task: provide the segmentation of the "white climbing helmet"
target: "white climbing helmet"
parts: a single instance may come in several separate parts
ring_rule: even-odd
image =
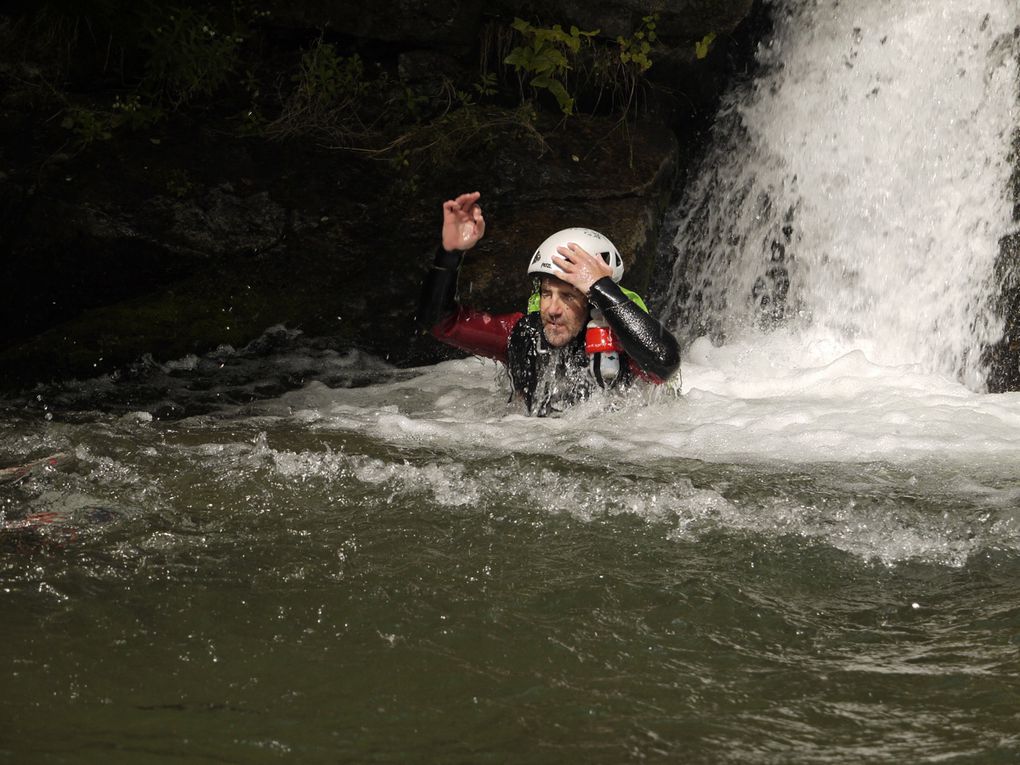
[[[547,274],[559,277],[563,272],[551,258],[557,254],[557,248],[573,242],[589,253],[603,259],[612,269],[611,279],[615,282],[620,282],[624,272],[623,261],[617,249],[608,238],[596,231],[585,228],[569,228],[558,231],[546,239],[535,252],[528,267],[528,274]]]

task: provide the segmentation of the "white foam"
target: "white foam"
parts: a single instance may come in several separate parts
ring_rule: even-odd
[[[1020,458],[1020,394],[979,395],[952,378],[922,371],[916,366],[887,366],[873,362],[859,348],[829,357],[817,347],[816,366],[798,367],[798,361],[771,351],[783,341],[767,334],[756,340],[714,348],[705,339],[696,343],[684,366],[683,399],[656,399],[637,393],[609,407],[604,400],[581,406],[556,419],[526,418],[504,403],[505,391],[494,381],[491,364],[468,359],[423,369],[411,380],[354,389],[330,390],[316,383],[265,405],[271,411],[287,411],[295,421],[314,429],[357,432],[388,443],[439,448],[461,455],[550,454],[583,461],[602,459],[638,464],[678,458],[744,464],[796,464],[886,462],[898,464],[1008,464]]]
[[[354,491],[482,514],[520,513],[565,514],[584,521],[626,513],[669,528],[669,537],[687,541],[722,529],[775,539],[793,535],[889,565],[915,558],[962,566],[975,551],[995,546],[1020,550],[1020,525],[1015,508],[1020,467],[1020,395],[977,395],[958,382],[915,370],[876,365],[858,350],[813,368],[799,369],[768,360],[766,341],[760,346],[698,347],[698,361],[687,364],[683,399],[648,403],[637,397],[616,408],[576,409],[559,419],[524,418],[514,412],[491,417],[491,400],[480,408],[474,395],[457,399],[457,390],[500,396],[489,366],[470,360],[423,369],[415,380],[357,389],[314,390],[319,411],[313,430],[353,432],[398,447],[412,459],[338,453],[269,451],[276,472],[289,479],[328,481]],[[696,486],[689,476],[704,472],[699,463],[727,463],[723,472],[709,470]],[[393,405],[410,386],[423,394]],[[734,492],[726,487],[735,480],[749,485]],[[811,481],[789,480],[788,475],[809,475]]]
[[[686,404],[683,419],[690,425],[688,447],[703,459],[749,459],[782,460],[807,463],[822,461],[844,462],[933,460],[970,461],[1006,456],[1020,456],[1020,394],[985,395],[974,393],[958,381],[936,374],[922,372],[916,365],[887,366],[870,361],[864,352],[855,349],[824,364],[797,368],[779,354],[770,354],[770,337],[757,342],[714,349],[699,343],[698,360],[685,366]]]

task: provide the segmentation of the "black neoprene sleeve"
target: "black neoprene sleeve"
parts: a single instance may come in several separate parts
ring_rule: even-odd
[[[436,252],[434,261],[424,281],[415,320],[426,332],[441,320],[456,310],[456,297],[459,269],[464,255],[462,251],[449,252],[438,246]]]
[[[642,370],[664,380],[673,375],[680,366],[680,349],[675,337],[657,320],[644,311],[626,295],[610,277],[603,277],[593,285],[588,295],[590,303],[602,312],[606,320],[618,336],[626,353],[635,361]]]

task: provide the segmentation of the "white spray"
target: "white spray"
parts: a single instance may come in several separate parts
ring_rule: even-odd
[[[1015,228],[1009,191],[1011,141],[1018,126],[1016,29],[1020,23],[1020,4],[1013,0],[774,0],[775,36],[758,51],[763,72],[751,85],[732,93],[718,126],[714,149],[676,212],[678,256],[668,294],[673,296],[666,313],[680,323],[679,332],[708,333],[718,340],[778,326],[798,342],[806,335],[836,339],[843,351],[862,350],[876,363],[917,364],[927,371],[959,376],[975,389],[982,387],[981,349],[1001,336],[1001,321],[993,314],[993,271],[1001,238]]]

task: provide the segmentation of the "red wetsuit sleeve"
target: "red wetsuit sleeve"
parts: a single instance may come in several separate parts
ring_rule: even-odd
[[[626,356],[627,362],[632,373],[638,378],[652,383],[658,385],[664,383],[663,379],[651,373],[644,370],[630,357]]]
[[[434,325],[430,331],[433,336],[445,343],[473,354],[482,356],[506,363],[508,342],[511,333],[514,327],[524,314],[520,312],[505,314],[494,314],[458,306],[456,311]]]

